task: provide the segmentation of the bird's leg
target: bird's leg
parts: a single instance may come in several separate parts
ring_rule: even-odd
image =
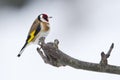
[[[40,38],[38,44],[39,42],[39,45],[45,44],[45,37],[42,37]]]
[[[59,41],[56,39],[55,38],[53,46],[57,49],[58,49],[58,47]]]

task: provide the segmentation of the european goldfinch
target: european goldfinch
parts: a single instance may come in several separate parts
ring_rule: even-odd
[[[48,17],[47,14],[40,14],[35,20],[32,25],[29,31],[26,41],[24,45],[17,56],[20,57],[26,47],[31,43],[39,44],[39,39],[42,37],[46,37],[48,34],[50,29],[49,22],[49,18],[50,18],[52,17]]]

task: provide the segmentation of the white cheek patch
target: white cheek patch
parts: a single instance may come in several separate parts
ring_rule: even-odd
[[[43,15],[40,15],[40,19],[42,19]]]
[[[48,21],[44,20],[46,19],[41,18],[41,21],[48,23]]]

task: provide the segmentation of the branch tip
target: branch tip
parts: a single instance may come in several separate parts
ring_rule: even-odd
[[[114,43],[112,43],[110,48],[114,48]]]

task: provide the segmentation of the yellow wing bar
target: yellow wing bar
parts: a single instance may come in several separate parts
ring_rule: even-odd
[[[30,33],[30,37],[27,42],[29,43],[34,39],[35,35],[33,34],[35,34],[35,30]]]

